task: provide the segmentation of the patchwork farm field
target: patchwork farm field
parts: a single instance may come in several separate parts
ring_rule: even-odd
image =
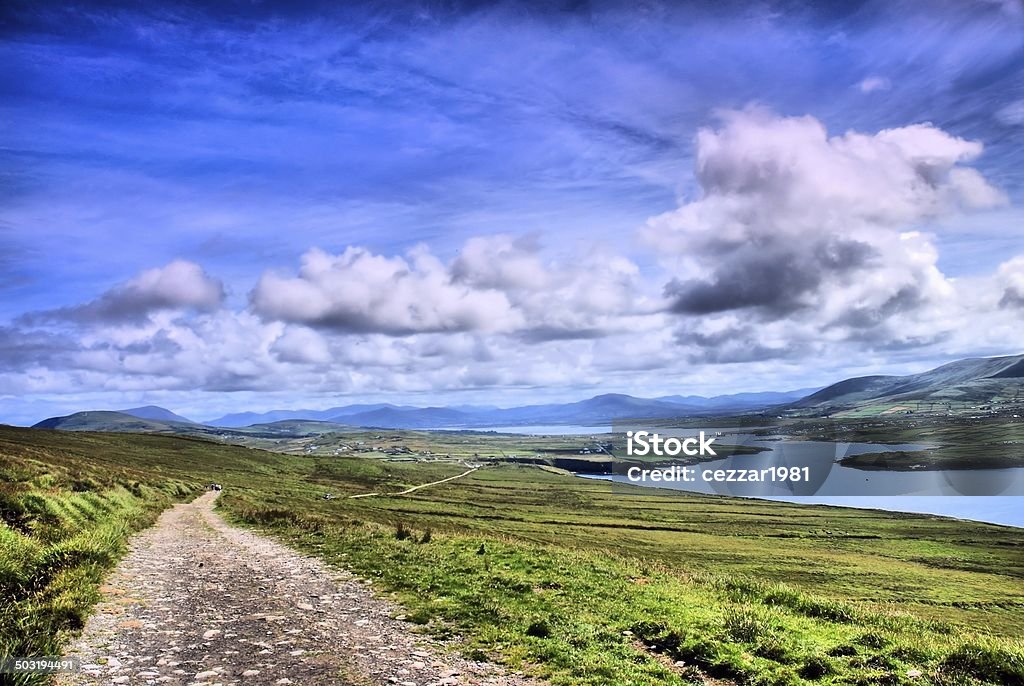
[[[1018,529],[929,517],[690,495],[581,479],[550,468],[510,464],[483,467],[465,476],[399,496],[401,490],[465,473],[465,465],[454,459],[423,462],[390,461],[387,456],[289,455],[170,436],[82,433],[0,428],[0,581],[4,602],[0,615],[0,645],[4,656],[53,654],[82,624],[105,572],[118,560],[128,537],[171,503],[195,497],[212,480],[225,485],[218,507],[231,521],[261,530],[292,546],[372,579],[379,592],[394,595],[421,629],[448,638],[463,652],[505,662],[560,684],[740,683],[745,684],[1024,684],[1024,537]],[[514,450],[517,439],[502,435],[501,451]],[[489,452],[485,435],[471,453]]]

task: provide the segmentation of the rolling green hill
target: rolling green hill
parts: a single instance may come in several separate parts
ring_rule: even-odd
[[[242,439],[256,437],[268,438],[312,436],[332,432],[351,430],[348,426],[331,422],[308,420],[285,420],[264,424],[257,424],[241,428],[218,428],[192,422],[143,418],[121,412],[107,411],[84,411],[65,416],[49,418],[34,425],[33,429],[51,429],[63,431],[121,432],[128,433],[159,433],[215,439]]]
[[[194,430],[194,424],[139,417],[121,412],[111,411],[84,411],[65,416],[48,418],[34,425],[33,428],[62,430],[67,431],[105,431],[128,432],[185,432]]]

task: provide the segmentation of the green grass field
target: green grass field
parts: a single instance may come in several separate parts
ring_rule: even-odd
[[[392,462],[369,456],[292,456],[163,436],[62,433],[3,428],[0,432],[3,519],[0,572],[4,601],[0,638],[7,654],[50,654],[81,623],[103,571],[115,562],[127,536],[174,500],[191,496],[213,479],[226,485],[219,505],[225,516],[373,579],[378,589],[397,595],[409,619],[430,632],[455,638],[466,653],[498,659],[563,684],[662,684],[705,683],[775,684],[1024,684],[1024,536],[1016,529],[935,518],[687,495],[587,480],[535,467],[500,465],[402,497],[382,496],[350,500],[342,496],[375,491],[389,493],[463,472],[465,467],[451,462]]]

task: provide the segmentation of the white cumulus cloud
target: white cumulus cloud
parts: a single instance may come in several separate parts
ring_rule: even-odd
[[[851,132],[831,137],[821,123],[812,117],[779,117],[758,108],[724,114],[720,128],[701,130],[697,137],[696,172],[703,196],[649,221],[643,235],[672,259],[676,275],[665,287],[673,311],[682,316],[717,317],[740,312],[747,322],[787,321],[795,336],[808,323],[806,337],[874,337],[879,345],[892,343],[891,337],[920,342],[917,329],[936,331],[955,323],[944,308],[954,289],[937,267],[938,255],[930,237],[916,228],[924,222],[959,211],[991,207],[1005,202],[1004,195],[968,164],[982,153],[982,144],[955,137],[931,125],[919,124],[870,134]],[[715,346],[731,333],[755,336],[755,332],[737,324],[707,339],[705,347]],[[888,322],[898,315],[902,326],[886,330]],[[764,353],[782,352],[785,346],[774,346]]]
[[[332,255],[318,249],[309,250],[302,258],[298,276],[292,277],[264,273],[250,296],[253,309],[265,318],[348,332],[378,332],[400,335],[428,332],[505,329],[516,324],[517,317],[503,293],[491,288],[477,288],[453,282],[445,266],[424,248],[416,248],[406,256],[381,256],[359,247],[349,247],[342,254]]]
[[[615,326],[620,317],[644,314],[645,300],[637,294],[638,269],[630,260],[596,251],[567,263],[546,259],[534,239],[501,235],[470,238],[456,258],[445,264],[422,246],[403,256],[383,256],[355,246],[335,256],[315,248],[304,255],[297,276],[285,276],[271,272],[264,274],[250,296],[253,310],[267,321],[282,321],[335,332],[384,334],[402,336],[424,333],[484,332],[494,334],[513,334],[537,341],[598,336]]]

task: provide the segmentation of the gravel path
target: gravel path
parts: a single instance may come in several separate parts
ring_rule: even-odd
[[[177,505],[162,514],[155,526],[133,539],[130,551],[103,586],[104,599],[89,619],[82,635],[67,652],[82,657],[83,672],[62,676],[57,683],[69,685],[96,684],[251,684],[431,686],[477,685],[500,686],[537,686],[537,682],[492,664],[464,660],[428,638],[411,632],[409,624],[393,618],[401,613],[400,607],[374,596],[367,583],[253,533],[227,525],[212,509],[217,493],[210,492],[188,504]]]
[[[425,488],[430,487],[448,482],[465,477],[479,469],[479,467],[473,467],[460,474],[432,482],[411,487],[399,492],[386,494],[391,497],[396,496],[404,496]],[[378,492],[372,492],[355,495],[347,496],[351,499],[356,499],[372,497],[382,495]]]

